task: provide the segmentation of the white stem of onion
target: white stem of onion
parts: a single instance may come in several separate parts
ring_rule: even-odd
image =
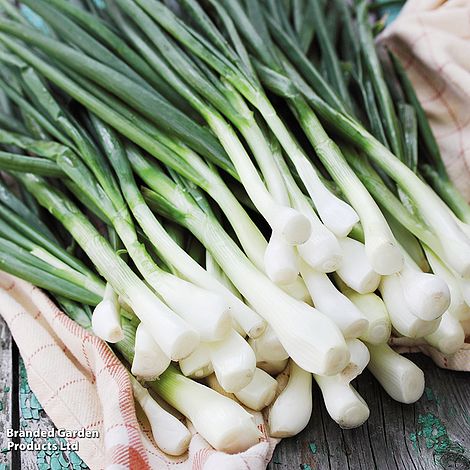
[[[158,292],[170,308],[181,317],[199,333],[201,341],[218,341],[227,335],[231,327],[231,318],[227,303],[224,298],[220,295],[202,288],[168,273],[160,272],[159,275],[160,279]]]
[[[296,279],[299,272],[298,257],[295,247],[286,243],[283,239],[273,232],[268,244],[264,255],[265,267],[265,271],[268,276],[275,284],[279,285],[292,284]]]
[[[429,321],[437,319],[448,309],[451,300],[450,295],[450,290],[445,280],[437,275],[429,273],[424,273],[416,264],[406,252],[405,255],[405,262],[401,271],[397,274],[400,280],[404,298],[408,307],[413,314],[423,320]]]
[[[338,423],[341,427],[347,429],[356,427],[361,425],[369,418],[369,410],[367,404],[357,392],[349,383],[363,372],[369,361],[370,357],[369,352],[366,345],[357,339],[352,339],[347,341],[351,357],[350,362],[346,368],[338,374],[331,376],[325,376],[313,375],[321,390],[325,403],[328,412],[334,421]]]
[[[363,314],[367,319],[369,323],[368,327],[364,333],[360,336],[361,340],[374,344],[378,344],[386,342],[390,336],[391,332],[391,323],[389,315],[385,305],[382,299],[374,293],[360,294],[352,290],[347,288],[343,290],[343,292]]]
[[[442,316],[441,322],[435,332],[425,337],[425,340],[444,354],[449,355],[456,353],[461,348],[462,348],[465,342],[465,333],[462,326],[458,320],[448,312],[445,312]]]
[[[351,429],[362,425],[368,419],[370,412],[368,407],[365,401],[348,381],[341,378],[340,374],[333,376],[322,376],[314,375],[314,378],[321,390],[327,411],[331,418],[343,429]]]
[[[185,425],[170,413],[163,409],[150,395],[147,389],[142,386],[142,385],[130,375],[135,398],[138,402],[149,420],[154,440],[157,445],[164,453],[175,456],[181,455],[187,451],[191,438],[191,434]]]
[[[188,377],[198,379],[205,377],[213,373],[214,370],[212,365],[210,353],[210,346],[206,343],[201,343],[190,355],[185,358],[180,360],[179,363],[180,369],[183,374]]]
[[[267,406],[273,401],[277,390],[277,381],[261,369],[256,369],[253,379],[248,385],[241,390],[233,394],[225,391],[216,378],[215,373],[206,378],[207,385],[214,390],[223,395],[234,400],[238,400],[243,405],[255,411],[260,411]]]
[[[225,274],[209,251],[206,250],[206,269],[209,274],[233,294],[234,297],[245,307],[244,309],[237,307],[236,309],[230,306],[230,311],[232,318],[232,326],[242,337],[247,335],[251,338],[256,338],[263,334],[266,327],[266,322],[248,306],[244,304],[243,299],[241,295],[231,281]]]
[[[288,167],[284,159],[280,148],[273,148],[273,155],[285,181],[293,207],[303,214],[309,219],[312,231],[308,240],[304,243],[297,246],[298,251],[301,257],[313,268],[322,272],[331,272],[337,269],[342,256],[341,249],[335,235],[321,222],[307,198],[299,188]]]
[[[402,283],[397,275],[389,275],[382,278],[379,288],[383,299],[390,317],[391,322],[396,331],[402,335],[411,338],[420,338],[432,333],[439,327],[440,318],[430,321],[423,320],[414,315],[410,310],[405,300],[402,288]]]
[[[425,246],[424,248],[427,259],[434,273],[443,279],[449,287],[450,293],[450,304],[447,311],[457,319],[460,320],[470,319],[470,308],[463,295],[461,278],[456,277],[450,269],[446,266],[444,264],[437,255]]]
[[[266,372],[258,368],[256,368],[253,378],[249,384],[237,392],[234,393],[235,397],[245,406],[256,411],[260,411],[267,406],[271,404],[275,396],[277,388],[277,381]]]
[[[374,292],[377,288],[380,282],[380,275],[376,273],[370,263],[366,253],[365,245],[351,238],[346,237],[339,240],[343,255],[342,261],[336,272],[346,285],[350,287],[360,294],[364,294]]]
[[[423,394],[425,382],[423,371],[411,361],[397,353],[387,344],[375,345],[368,344],[370,355],[369,369],[385,390],[393,399],[402,403],[408,404],[416,402]]]
[[[95,335],[110,343],[116,343],[120,341],[125,337],[121,326],[120,313],[120,308],[117,295],[114,291],[111,285],[107,283],[102,301],[94,308],[92,318],[92,328]]]
[[[221,386],[228,392],[235,392],[240,390],[247,385],[252,380],[256,366],[256,358],[254,352],[244,338],[239,335],[236,331],[232,330],[227,337],[222,340],[217,342],[207,343],[210,350],[210,356],[214,371]]]
[[[366,318],[349,299],[336,289],[334,285],[325,273],[316,272],[305,263],[301,261],[300,266],[302,276],[308,288],[315,306],[323,313],[333,320],[340,329],[345,338],[356,338],[360,336],[367,330],[368,322]]]
[[[297,434],[305,428],[310,419],[312,411],[312,374],[302,369],[291,360],[290,363],[290,373],[288,382],[286,386],[271,406],[268,413],[268,418],[269,434],[273,437],[289,437]]]
[[[279,286],[282,290],[294,299],[307,304],[311,305],[312,303],[310,294],[306,286],[304,281],[301,276],[297,276],[294,282],[289,284],[286,284]]]
[[[128,289],[124,297],[135,313],[139,312],[139,316],[149,332],[152,332],[152,335],[166,356],[173,360],[178,360],[187,356],[196,348],[199,343],[199,336],[195,330],[189,327],[189,325],[176,315],[153,294],[150,298],[143,294],[140,288],[137,290]],[[155,318],[155,312],[157,308],[165,314]]]
[[[366,345],[357,339],[352,339],[347,341],[351,357],[349,365],[341,372],[333,376],[325,376],[313,375],[314,378],[321,390],[327,410],[332,419],[336,422],[343,428],[348,429],[360,426],[369,418],[369,408],[363,399],[350,384],[364,369],[367,365],[370,359],[370,355]]]
[[[273,329],[269,326],[262,335],[256,339],[249,339],[248,342],[255,353],[257,362],[270,361],[283,361],[289,357],[287,353]]]
[[[156,342],[148,331],[146,326],[142,322],[137,326],[135,338],[134,354],[131,371],[134,376],[150,381],[157,379],[168,367],[171,361]]]
[[[312,216],[308,216],[312,226],[312,233],[309,239],[304,243],[297,246],[298,252],[302,259],[314,269],[320,272],[330,273],[336,270],[340,267],[343,254],[341,248],[335,235],[322,224],[319,219],[315,220]]]
[[[171,366],[158,381],[153,382],[152,386],[162,398],[179,411],[191,421],[195,428],[209,443],[214,449],[228,453],[236,453],[241,452],[258,443],[261,434],[254,422],[253,418],[241,405],[209,388],[183,376]]]
[[[363,371],[366,367],[369,362],[370,358],[370,354],[368,349],[366,345],[361,341],[357,339],[351,339],[347,341],[347,345],[350,352],[350,361],[347,367],[337,375],[341,375],[345,380],[351,381],[358,377]]]

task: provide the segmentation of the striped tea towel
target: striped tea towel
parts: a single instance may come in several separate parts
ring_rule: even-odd
[[[408,0],[397,19],[385,30],[381,37],[381,41],[386,43],[401,60],[415,88],[422,105],[429,119],[450,176],[467,200],[470,201],[470,14],[470,0]]]
[[[79,456],[93,470],[150,470],[228,470],[232,469],[261,470],[266,468],[278,440],[268,438],[262,414],[254,413],[256,422],[263,435],[259,443],[245,452],[235,455],[230,455],[215,451],[194,429],[189,451],[181,457],[171,457],[164,454],[154,444],[149,424],[140,411],[136,413],[131,385],[126,369],[103,341],[85,330],[65,315],[41,290],[22,280],[0,271],[0,314],[5,320],[24,360],[30,386],[44,409],[57,428],[69,430],[97,430],[100,438],[79,438]]]

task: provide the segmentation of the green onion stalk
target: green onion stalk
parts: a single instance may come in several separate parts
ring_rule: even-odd
[[[140,257],[140,268],[144,270],[148,279],[152,278],[151,282],[154,287],[157,285],[160,293],[166,301],[182,315],[187,315],[187,305],[183,305],[188,298],[199,299],[197,303],[205,305],[203,309],[199,308],[194,303],[191,310],[202,315],[212,301],[212,306],[208,309],[211,313],[220,310],[221,306],[215,295],[202,295],[202,290],[194,287],[187,283],[156,268],[142,249],[135,236],[129,228],[131,225],[127,214],[127,221],[119,217],[110,216],[113,210],[112,205],[122,207],[122,200],[107,182],[106,191],[113,200],[103,205],[103,201],[98,201],[95,197],[95,206],[102,207],[107,207],[107,218],[112,219],[114,224],[119,224],[119,230],[121,234],[127,241],[128,246],[133,247],[134,256]],[[222,337],[227,323],[227,315],[220,312],[215,315],[221,316],[217,324],[220,326],[213,326],[221,331],[203,331],[203,337],[207,336],[207,339],[216,339]],[[62,157],[62,163],[68,170],[69,175],[75,175],[75,183],[82,184],[84,180],[80,176],[80,171],[73,169],[73,165],[79,165],[76,161],[71,164]],[[98,162],[88,159],[93,172],[101,182],[107,179]],[[263,328],[261,321],[251,314],[246,321],[256,321],[257,325],[246,325],[248,331],[255,336],[258,330]],[[199,324],[200,330],[207,321],[199,321],[194,317],[189,317],[190,322]],[[181,296],[182,289],[191,295]],[[111,149],[113,154],[117,155],[119,153]],[[248,316],[245,308],[243,314]],[[93,194],[85,188],[84,188],[87,193]],[[118,208],[117,214],[123,211]],[[138,192],[134,191],[134,199]]]
[[[229,453],[237,453],[245,450],[258,442],[260,434],[252,417],[241,405],[201,384],[183,376],[176,366],[170,365],[160,376],[158,380],[147,380],[147,387],[157,393],[160,397],[190,420],[196,429],[215,449]],[[142,386],[134,377],[130,375],[135,400],[139,403],[150,422],[155,443],[164,453],[177,456],[186,452],[192,436],[185,426],[149,395],[148,389]],[[133,364],[135,360],[136,337],[137,333],[135,323],[123,318],[124,338],[113,346],[122,355],[128,364]],[[91,325],[89,312],[82,305],[60,297],[59,302],[69,316],[89,331]]]
[[[134,155],[130,155],[131,164],[136,172],[151,189],[144,192],[162,213],[188,228],[201,242],[211,254],[239,291],[253,307],[272,326],[289,355],[307,370],[320,370],[326,373],[341,369],[348,360],[344,350],[344,340],[338,329],[327,317],[308,306],[294,299],[273,284],[251,264],[212,215],[204,213],[185,191],[144,158]]]
[[[187,279],[200,286],[223,295],[226,299],[234,316],[243,327],[245,332],[254,337],[260,334],[264,328],[264,323],[261,318],[238,299],[231,294],[210,276],[181,249],[177,247],[139,197],[139,192],[133,178],[125,170],[126,160],[122,155],[122,149],[112,153],[120,156],[120,162],[115,163],[120,170],[119,174],[127,202],[131,207],[133,214],[142,225],[146,234],[167,262],[174,264]],[[244,231],[250,233],[249,227],[252,227],[251,233],[255,235],[248,242],[248,237],[243,238],[252,246],[252,240],[256,241],[257,237],[262,240],[261,235],[250,219],[244,216],[244,212],[228,190],[224,190],[225,186],[216,175],[203,165],[201,160],[203,168],[209,176],[215,175],[215,180],[222,189],[222,195],[227,195],[226,199],[230,205],[230,212],[236,220],[239,220],[238,226],[243,227]],[[48,156],[56,150],[63,154],[69,154],[70,150],[50,142],[37,142],[30,139],[26,143],[20,142],[25,148],[26,144],[29,151],[44,153],[44,147],[48,144]],[[169,144],[187,159],[196,164],[200,160],[198,156],[182,145],[172,144],[171,139],[167,138],[163,141]],[[175,161],[176,159],[168,148],[160,145],[158,149],[164,149],[157,153]],[[92,205],[96,208],[102,206],[88,200],[85,205]],[[80,199],[89,192],[79,192],[74,191]],[[195,178],[200,182],[204,181],[203,177]],[[99,168],[96,164],[92,164],[92,169]],[[103,177],[103,172],[97,174]],[[121,199],[115,199],[119,204]],[[50,97],[49,103],[54,99]],[[68,182],[69,187],[72,182]],[[114,139],[108,139],[110,142]]]
[[[311,81],[307,83],[307,78],[301,69],[295,70],[288,61],[284,61],[285,68],[292,79],[311,107],[325,123],[352,145],[366,154],[373,163],[399,185],[418,210],[421,216],[441,245],[442,257],[458,274],[464,277],[468,275],[469,263],[469,257],[464,253],[470,253],[468,249],[469,240],[458,223],[444,204],[428,185],[421,180],[416,174],[403,163],[382,143],[366,130],[360,122],[337,107],[319,97],[320,88]],[[293,60],[292,54],[285,47],[283,51],[289,60]],[[464,254],[459,257],[458,253]]]
[[[141,112],[143,116],[161,126],[163,131],[177,136],[176,143],[161,132],[152,132],[158,140],[153,139],[137,125],[130,125],[128,116],[124,117],[115,112],[94,96],[72,82],[68,77],[33,54],[28,53],[29,58],[37,60],[63,84],[68,93],[121,133],[157,157],[168,156],[167,146],[177,151],[180,157],[184,159],[184,165],[179,164],[172,154],[168,164],[193,179],[196,184],[204,185],[230,219],[245,249],[260,268],[263,266],[263,255],[266,244],[263,237],[255,225],[249,220],[244,211],[218,175],[205,164],[192,148],[226,168],[225,157],[219,155],[223,150],[215,139],[202,128],[173,107],[162,101],[155,91],[151,92],[110,68],[59,42],[46,37],[32,29],[20,31],[13,23],[5,22],[11,34],[15,30],[23,40],[31,40],[61,62],[71,67],[77,73],[86,74],[101,86],[111,91]],[[178,144],[178,139],[190,145],[191,149]],[[56,80],[46,73],[47,78],[57,84]],[[116,117],[124,126],[116,125]],[[155,113],[152,109],[158,109],[160,113]],[[37,69],[44,73],[46,69]],[[230,164],[228,170],[233,173]],[[14,47],[21,47],[18,42]],[[94,105],[99,105],[100,112]],[[164,147],[159,143],[163,140]]]
[[[188,32],[189,27],[181,25],[174,15],[161,4],[150,0],[142,0],[138,2],[152,18],[202,60],[224,77],[235,88],[260,112],[274,133],[301,176],[315,204],[319,203],[317,198],[325,196],[324,187],[311,164],[282,122],[261,88],[255,80],[239,69],[229,51],[223,49],[224,59],[204,42],[198,41]],[[326,155],[323,161],[337,179],[338,185],[346,180],[349,184],[341,186],[343,191],[354,184],[355,190],[348,193],[348,198],[356,198],[355,211],[362,210],[364,216],[362,221],[365,226],[370,228],[369,235],[369,255],[378,264],[391,265],[384,270],[377,266],[378,272],[397,272],[401,258],[394,249],[393,236],[375,203],[343,160],[338,157],[332,158],[333,154],[337,156],[339,152],[336,147],[326,136],[314,115],[304,103],[303,97],[295,96],[291,98],[301,119],[320,155]],[[236,20],[245,40],[254,48],[270,67],[275,67],[276,59],[268,48],[257,50],[253,38],[256,34],[240,7],[232,2],[223,3]],[[338,235],[345,236],[357,220],[349,218],[341,212],[332,213],[331,225],[347,220],[352,222],[351,227]],[[260,74],[262,80],[268,75],[270,83],[277,78],[279,67],[269,68],[264,76]],[[208,18],[204,23],[213,35],[215,27]],[[322,219],[329,228],[334,229],[326,220]],[[334,208],[344,207],[335,203]],[[320,216],[323,210],[317,206]],[[378,257],[375,250],[384,255]],[[369,225],[364,221],[370,221]],[[389,252],[390,256],[385,256]]]
[[[281,206],[277,204],[261,179],[256,168],[233,130],[216,109],[221,110],[238,128],[249,144],[255,156],[265,167],[264,175],[271,173],[271,180],[279,192],[283,191],[282,178],[269,155],[269,147],[251,112],[236,92],[230,86],[214,86],[184,54],[174,46],[146,13],[133,2],[119,0],[118,3],[123,9],[145,33],[167,62],[171,64],[171,68],[159,58],[152,62],[155,68],[204,118],[229,155],[251,199],[276,233],[292,244],[300,244],[307,240],[310,232],[308,221],[288,206]],[[191,90],[187,83],[191,84],[195,91]],[[172,69],[178,70],[179,76]]]
[[[113,250],[106,240],[87,219],[74,203],[61,192],[50,187],[46,181],[37,176],[25,173],[17,176],[29,191],[33,194],[40,204],[62,223],[90,258],[98,270],[132,309],[142,322],[146,324],[157,342],[169,357],[176,359],[188,355],[197,344],[199,338],[196,332],[166,306],[139,278]]]
[[[203,436],[217,449],[227,452],[239,452],[257,443],[260,434],[250,416],[240,405],[202,385],[185,378],[175,367],[171,366],[161,375],[159,380],[147,383],[156,392],[189,418]],[[159,448],[170,455],[180,455],[186,452],[191,436],[186,427],[149,395],[148,390],[141,385],[131,376],[134,397],[144,411],[151,425],[154,439]],[[82,287],[82,281],[78,278],[65,285],[63,292],[57,287],[65,284],[60,272],[49,271],[48,266],[54,267],[51,260],[55,258],[51,254],[48,260],[50,264],[45,263],[39,267],[43,281],[42,286],[54,293],[59,304],[69,317],[88,330],[92,329],[93,323],[90,308],[73,300],[77,291],[87,292],[82,299],[93,298],[93,292],[86,287]],[[142,323],[136,328],[136,323],[125,316],[121,319],[123,332],[122,339],[113,345],[129,364],[134,364],[139,353],[139,329]],[[26,264],[15,274],[27,280],[36,281],[30,275],[35,256],[29,252],[26,256],[32,264]],[[63,250],[57,245],[57,251]]]
[[[130,124],[126,118],[116,113],[103,103],[68,79],[64,74],[48,65],[40,59],[22,48],[32,60],[37,60],[47,68],[41,71],[47,70],[53,74],[48,76],[52,79],[52,75],[67,87],[69,93],[122,133],[154,155],[171,165],[178,171],[191,178],[197,184],[202,185],[221,206],[230,219],[245,249],[250,255],[250,259],[254,260],[259,268],[263,269],[263,255],[266,245],[264,238],[218,175],[215,171],[210,169],[193,151],[181,146],[176,146],[179,153],[180,158],[176,159],[173,153],[169,154],[168,149],[137,127]],[[174,149],[176,145],[167,137],[163,139],[166,144]],[[184,165],[181,164],[181,156],[182,152],[184,156]],[[32,30],[27,36],[36,35]],[[67,53],[62,58],[66,61]],[[302,289],[299,295],[304,296]],[[135,96],[140,100],[139,93]],[[87,58],[80,56],[86,62]],[[51,40],[45,38],[46,43]],[[22,47],[18,43],[14,46]],[[116,124],[121,121],[122,126]],[[145,108],[149,109],[146,102]]]

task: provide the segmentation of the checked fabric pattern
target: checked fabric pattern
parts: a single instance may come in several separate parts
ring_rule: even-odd
[[[0,271],[0,314],[6,321],[25,363],[29,384],[42,406],[57,428],[72,430],[99,430],[99,439],[79,439],[79,455],[91,470],[145,470],[149,469],[160,470],[260,470],[266,468],[278,440],[268,438],[262,414],[254,413],[255,420],[263,436],[258,444],[247,451],[236,455],[229,455],[216,451],[192,428],[193,436],[188,453],[180,457],[170,457],[159,450],[153,441],[148,421],[143,413],[134,403],[132,388],[127,371],[105,342],[85,330],[65,315],[41,290],[22,280]]]
[[[380,39],[390,47],[400,58],[414,86],[421,103],[429,119],[450,176],[464,196],[470,201],[470,23],[470,0],[408,0],[397,19],[385,30]]]

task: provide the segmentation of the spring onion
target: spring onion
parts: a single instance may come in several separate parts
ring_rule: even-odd
[[[299,367],[291,359],[289,370],[289,378],[286,386],[271,406],[268,413],[268,423],[270,435],[274,437],[288,437],[297,434],[305,428],[310,419],[312,411],[312,375]]]
[[[370,361],[368,365],[369,369],[391,397],[399,402],[408,404],[416,402],[424,392],[424,373],[413,362],[397,353],[386,344],[376,345],[367,344],[370,354]]]
[[[349,383],[362,372],[369,362],[369,353],[366,346],[358,340],[349,340],[348,344],[351,354],[351,358],[350,363],[343,372],[334,376],[313,376],[320,388],[323,396],[328,413],[341,427],[347,429],[357,427],[363,424],[369,418],[369,409],[363,399]]]
[[[245,406],[256,411],[260,411],[267,406],[269,406],[274,399],[277,388],[277,384],[276,380],[263,370],[256,368],[254,375],[250,383],[240,390],[234,393],[235,397]]]
[[[426,341],[444,354],[448,355],[452,355],[462,348],[465,342],[465,333],[461,324],[453,315],[446,311],[442,316],[440,323],[436,331],[424,337]]]
[[[137,327],[135,335],[134,353],[131,371],[134,376],[149,381],[157,379],[167,368],[170,364],[170,360],[153,338],[151,334],[143,323],[140,323]]]
[[[214,372],[211,357],[211,349],[209,344],[205,343],[200,343],[198,347],[188,356],[178,362],[181,371],[185,376],[198,379],[206,377]]]
[[[436,275],[429,273],[423,273],[408,255],[403,267],[398,275],[400,279],[402,289],[406,304],[412,313],[421,319],[429,321],[437,319],[446,311],[450,304],[450,292],[447,283],[442,279]]]
[[[340,329],[345,338],[356,338],[362,335],[366,330],[368,326],[368,322],[366,318],[347,297],[337,290],[326,274],[317,272],[310,268],[304,263],[301,267],[302,276],[306,283],[315,305],[319,310],[333,320]]]
[[[103,299],[95,308],[93,312],[92,321],[93,332],[99,337],[108,342],[115,343],[123,339],[123,333],[120,322],[120,311],[117,296],[111,286],[107,283]]]
[[[268,327],[263,334],[263,335],[256,339],[249,339],[249,343],[256,355],[257,362],[268,361],[281,361],[287,359],[289,356],[280,342],[274,331],[271,327]]]
[[[366,255],[365,248],[363,244],[351,238],[346,237],[339,240],[343,255],[341,262],[337,270],[337,273],[344,283],[360,294],[364,294],[374,292],[378,287],[380,280],[380,276],[375,272],[370,264]]]
[[[392,325],[397,332],[405,336],[412,338],[418,338],[426,336],[434,332],[439,327],[440,317],[432,321],[423,320],[412,313],[406,302],[404,295],[400,279],[397,275],[383,276],[380,286],[380,291],[390,317]]]
[[[365,332],[360,337],[360,339],[372,344],[380,344],[386,342],[390,336],[391,332],[391,323],[388,311],[382,299],[374,293],[360,294],[350,289],[342,287],[342,291],[363,314],[368,321],[368,326]]]
[[[191,434],[184,424],[168,412],[163,409],[150,395],[147,389],[141,385],[130,375],[135,398],[145,413],[149,421],[152,430],[152,434],[156,444],[162,451],[170,455],[178,456],[184,454],[189,446],[191,438]]]
[[[199,432],[215,449],[229,453],[236,453],[246,449],[257,443],[260,435],[251,415],[238,404],[205,386],[186,378],[176,371],[171,365],[160,379],[152,383],[152,388],[170,404],[188,418]]]
[[[218,381],[224,390],[228,392],[236,392],[249,384],[252,379],[255,372],[256,364],[256,358],[254,352],[245,340],[236,332],[233,329],[226,338],[216,342],[208,343],[212,365]]]

